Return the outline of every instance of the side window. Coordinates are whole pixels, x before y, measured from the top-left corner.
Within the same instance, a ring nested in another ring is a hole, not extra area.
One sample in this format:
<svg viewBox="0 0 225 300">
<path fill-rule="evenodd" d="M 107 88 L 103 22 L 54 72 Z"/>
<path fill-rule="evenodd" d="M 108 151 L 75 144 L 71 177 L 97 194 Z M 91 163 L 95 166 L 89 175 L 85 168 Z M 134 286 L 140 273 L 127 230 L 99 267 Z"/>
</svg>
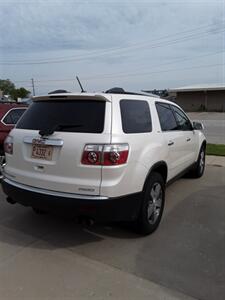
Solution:
<svg viewBox="0 0 225 300">
<path fill-rule="evenodd" d="M 172 110 L 168 104 L 160 102 L 157 102 L 156 104 L 156 108 L 157 110 L 160 123 L 162 131 L 166 131 L 177 130 L 178 128 L 177 123 Z"/>
<path fill-rule="evenodd" d="M 177 107 L 173 105 L 172 106 L 173 110 L 178 124 L 179 130 L 190 131 L 192 130 L 192 126 L 191 123 L 187 117 L 183 112 L 182 110 L 181 110 Z"/>
<path fill-rule="evenodd" d="M 152 125 L 150 112 L 149 105 L 147 101 L 137 100 L 121 100 L 120 103 L 121 116 L 122 122 L 122 126 L 124 133 L 140 133 L 151 132 L 152 128 Z"/>
<path fill-rule="evenodd" d="M 22 115 L 25 111 L 25 109 L 13 109 L 7 113 L 5 117 L 2 121 L 6 124 L 8 125 L 12 125 L 16 124 Z"/>
</svg>

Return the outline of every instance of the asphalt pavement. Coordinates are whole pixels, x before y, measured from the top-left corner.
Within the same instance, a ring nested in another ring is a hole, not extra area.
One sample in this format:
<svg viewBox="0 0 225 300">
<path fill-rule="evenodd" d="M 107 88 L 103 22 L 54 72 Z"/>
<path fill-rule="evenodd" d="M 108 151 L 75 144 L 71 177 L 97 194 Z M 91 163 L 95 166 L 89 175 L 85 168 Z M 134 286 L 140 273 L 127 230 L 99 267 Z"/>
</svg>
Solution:
<svg viewBox="0 0 225 300">
<path fill-rule="evenodd" d="M 193 120 L 202 122 L 205 128 L 204 127 L 204 132 L 206 136 L 207 140 L 208 143 L 223 144 L 225 144 L 225 113 L 209 112 L 194 112 L 192 113 L 188 113 L 189 117 Z"/>
<path fill-rule="evenodd" d="M 146 237 L 139 237 L 127 224 L 97 224 L 91 227 L 87 227 L 76 224 L 72 219 L 65 216 L 39 215 L 34 214 L 31 209 L 6 203 L 4 195 L 0 192 L 0 299 L 7 300 L 33 299 L 37 300 L 50 299 L 123 299 L 174 300 L 182 299 L 221 300 L 225 299 L 225 287 L 224 283 L 225 273 L 225 167 L 213 163 L 213 159 L 208 159 L 209 164 L 204 176 L 199 179 L 182 178 L 168 187 L 166 194 L 166 204 L 163 218 L 160 226 L 154 234 Z"/>
</svg>

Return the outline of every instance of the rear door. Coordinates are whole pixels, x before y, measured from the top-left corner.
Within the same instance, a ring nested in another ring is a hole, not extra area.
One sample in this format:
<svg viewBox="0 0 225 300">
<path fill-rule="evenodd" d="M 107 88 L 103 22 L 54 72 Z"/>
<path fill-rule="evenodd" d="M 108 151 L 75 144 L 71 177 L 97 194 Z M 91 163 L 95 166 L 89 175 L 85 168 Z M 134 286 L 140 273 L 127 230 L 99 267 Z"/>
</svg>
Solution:
<svg viewBox="0 0 225 300">
<path fill-rule="evenodd" d="M 20 120 L 16 127 L 12 132 L 14 146 L 13 155 L 7 155 L 7 162 L 6 173 L 17 182 L 32 186 L 50 190 L 71 193 L 94 195 L 99 195 L 100 191 L 101 175 L 101 166 L 89 166 L 81 164 L 82 153 L 86 144 L 110 143 L 111 102 L 93 99 L 83 97 L 82 99 L 75 100 L 56 99 L 35 101 Z"/>
</svg>

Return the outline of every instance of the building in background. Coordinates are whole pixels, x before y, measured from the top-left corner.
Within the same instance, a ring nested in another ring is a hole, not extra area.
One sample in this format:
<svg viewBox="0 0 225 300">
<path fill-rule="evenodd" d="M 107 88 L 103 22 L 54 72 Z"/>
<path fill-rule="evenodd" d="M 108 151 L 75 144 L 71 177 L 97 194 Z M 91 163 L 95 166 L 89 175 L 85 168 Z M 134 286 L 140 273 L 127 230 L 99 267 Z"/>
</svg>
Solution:
<svg viewBox="0 0 225 300">
<path fill-rule="evenodd" d="M 174 96 L 174 101 L 186 111 L 206 111 L 225 112 L 225 85 L 207 84 L 203 84 L 201 85 L 196 85 L 170 89 L 168 91 L 170 98 Z"/>
</svg>

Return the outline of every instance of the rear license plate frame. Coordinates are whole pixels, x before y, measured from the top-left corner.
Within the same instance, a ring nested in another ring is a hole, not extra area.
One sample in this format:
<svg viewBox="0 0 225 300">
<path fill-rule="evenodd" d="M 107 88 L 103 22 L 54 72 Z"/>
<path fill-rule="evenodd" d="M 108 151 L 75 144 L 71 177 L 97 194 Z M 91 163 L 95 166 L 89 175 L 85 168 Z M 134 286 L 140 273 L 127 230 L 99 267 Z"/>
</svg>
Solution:
<svg viewBox="0 0 225 300">
<path fill-rule="evenodd" d="M 52 161 L 53 153 L 53 146 L 49 145 L 38 144 L 36 143 L 32 143 L 31 156 L 31 158 L 37 159 L 41 160 Z"/>
</svg>

